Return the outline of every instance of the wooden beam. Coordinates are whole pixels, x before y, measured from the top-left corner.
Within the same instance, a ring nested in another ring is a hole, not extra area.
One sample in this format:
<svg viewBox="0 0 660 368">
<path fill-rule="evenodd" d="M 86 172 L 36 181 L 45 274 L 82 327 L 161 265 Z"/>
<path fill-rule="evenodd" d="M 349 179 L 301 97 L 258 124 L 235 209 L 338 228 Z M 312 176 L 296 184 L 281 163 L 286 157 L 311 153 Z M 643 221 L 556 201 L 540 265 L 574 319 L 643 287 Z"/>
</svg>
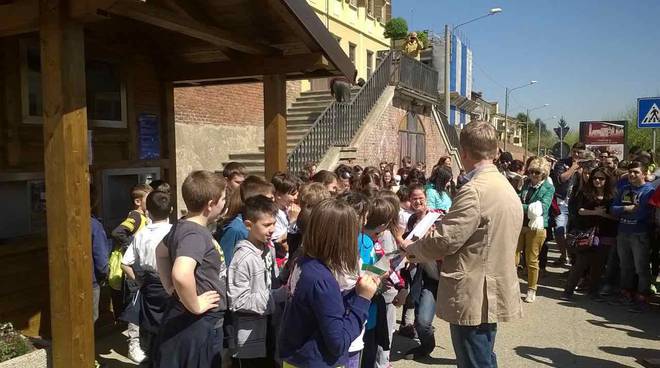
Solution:
<svg viewBox="0 0 660 368">
<path fill-rule="evenodd" d="M 41 45 L 41 68 L 42 72 L 44 157 L 47 210 L 47 227 L 53 362 L 53 367 L 92 367 L 94 363 L 94 337 L 92 315 L 92 295 L 90 211 L 88 164 L 87 155 L 87 122 L 85 88 L 85 59 L 83 26 L 69 19 L 66 0 L 40 0 L 39 12 Z"/>
<path fill-rule="evenodd" d="M 157 7 L 145 2 L 138 2 L 127 0 L 120 0 L 106 10 L 108 13 L 132 19 L 208 42 L 214 45 L 222 47 L 227 47 L 250 54 L 271 54 L 278 51 L 270 47 L 242 37 L 230 31 L 225 30 L 195 21 L 171 11 Z"/>
<path fill-rule="evenodd" d="M 263 80 L 264 110 L 264 120 L 265 172 L 266 178 L 269 179 L 278 171 L 286 171 L 287 167 L 287 144 L 286 99 L 286 76 L 279 74 L 264 76 Z"/>
<path fill-rule="evenodd" d="M 165 79 L 175 82 L 192 82 L 227 78 L 248 77 L 266 75 L 283 74 L 301 72 L 310 72 L 329 68 L 328 62 L 322 54 L 318 53 L 308 54 L 271 57 L 260 57 L 240 58 L 225 62 L 194 64 L 178 64 L 172 65 L 166 73 Z"/>
<path fill-rule="evenodd" d="M 165 134 L 166 138 L 167 156 L 169 164 L 166 172 L 168 177 L 164 178 L 172 187 L 170 201 L 173 206 L 173 210 L 170 217 L 173 224 L 176 222 L 179 216 L 177 203 L 177 199 L 179 188 L 177 181 L 176 148 L 175 121 L 174 88 L 173 83 L 169 82 L 161 83 L 163 94 L 163 119 L 166 126 L 166 130 Z"/>
<path fill-rule="evenodd" d="M 2 19 L 0 22 L 0 37 L 3 37 L 17 34 L 26 33 L 38 30 L 39 19 L 38 16 L 38 0 L 24 0 L 20 1 L 15 1 L 8 3 L 0 4 L 0 14 L 2 14 Z"/>
</svg>

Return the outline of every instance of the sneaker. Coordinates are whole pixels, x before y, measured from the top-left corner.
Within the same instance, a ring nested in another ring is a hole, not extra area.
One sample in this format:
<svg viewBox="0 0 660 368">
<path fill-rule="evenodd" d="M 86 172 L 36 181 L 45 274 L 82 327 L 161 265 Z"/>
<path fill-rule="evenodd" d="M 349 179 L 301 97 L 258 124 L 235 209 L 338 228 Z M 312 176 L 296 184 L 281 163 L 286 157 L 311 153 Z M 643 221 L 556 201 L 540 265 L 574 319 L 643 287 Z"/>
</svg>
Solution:
<svg viewBox="0 0 660 368">
<path fill-rule="evenodd" d="M 527 294 L 524 300 L 527 303 L 533 303 L 535 300 L 536 294 L 536 290 L 532 289 L 528 289 Z"/>
<path fill-rule="evenodd" d="M 560 297 L 561 300 L 566 301 L 573 301 L 574 299 L 574 295 L 573 293 L 564 291 Z"/>
<path fill-rule="evenodd" d="M 421 347 L 417 347 L 407 351 L 404 355 L 404 359 L 407 360 L 417 360 L 426 358 L 430 356 L 430 354 L 425 353 L 421 351 Z"/>
<path fill-rule="evenodd" d="M 416 333 L 415 329 L 413 325 L 408 325 L 400 327 L 397 333 L 399 336 L 406 337 L 412 339 L 416 338 Z"/>
<path fill-rule="evenodd" d="M 658 294 L 658 291 L 656 285 L 652 283 L 650 286 L 650 289 L 651 295 Z"/>
<path fill-rule="evenodd" d="M 128 354 L 129 359 L 130 359 L 136 363 L 140 364 L 141 363 L 146 359 L 146 355 L 140 347 L 138 343 L 134 343 L 136 344 L 131 344 L 129 345 Z"/>
</svg>

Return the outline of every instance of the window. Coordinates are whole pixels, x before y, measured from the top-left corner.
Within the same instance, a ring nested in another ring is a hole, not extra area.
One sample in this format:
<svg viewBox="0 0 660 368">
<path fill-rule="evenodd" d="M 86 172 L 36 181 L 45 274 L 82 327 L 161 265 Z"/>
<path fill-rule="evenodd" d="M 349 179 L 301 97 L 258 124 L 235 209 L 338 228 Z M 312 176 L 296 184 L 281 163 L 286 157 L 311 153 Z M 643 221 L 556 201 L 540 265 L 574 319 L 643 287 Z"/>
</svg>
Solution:
<svg viewBox="0 0 660 368">
<path fill-rule="evenodd" d="M 350 60 L 354 65 L 356 62 L 356 47 L 358 47 L 354 44 L 349 42 L 349 53 L 348 55 Z"/>
<path fill-rule="evenodd" d="M 113 127 L 122 128 L 126 127 L 126 99 L 124 83 L 122 79 L 120 66 L 118 62 L 102 60 L 86 60 L 86 95 L 88 122 L 90 127 Z M 38 40 L 21 40 L 20 46 L 21 54 L 21 89 L 23 122 L 30 124 L 42 124 L 43 105 L 40 61 L 40 50 Z"/>
<path fill-rule="evenodd" d="M 40 124 L 42 120 L 42 96 L 40 55 L 39 44 L 37 40 L 23 40 L 20 42 L 21 62 L 21 86 L 23 122 L 31 124 Z"/>
<path fill-rule="evenodd" d="M 349 5 L 355 8 L 357 8 L 357 0 L 349 0 Z"/>
<path fill-rule="evenodd" d="M 367 70 L 366 72 L 367 78 L 368 80 L 371 76 L 373 72 L 373 57 L 374 55 L 372 51 L 367 50 L 366 57 Z"/>
<path fill-rule="evenodd" d="M 366 8 L 367 16 L 371 17 L 372 18 L 374 17 L 375 9 L 375 0 L 366 0 Z"/>
<path fill-rule="evenodd" d="M 420 120 L 414 112 L 408 112 L 406 116 L 400 124 L 399 130 L 400 146 L 400 155 L 399 160 L 406 156 L 410 156 L 413 163 L 421 162 L 425 162 L 426 158 L 425 143 L 425 133 Z"/>
</svg>

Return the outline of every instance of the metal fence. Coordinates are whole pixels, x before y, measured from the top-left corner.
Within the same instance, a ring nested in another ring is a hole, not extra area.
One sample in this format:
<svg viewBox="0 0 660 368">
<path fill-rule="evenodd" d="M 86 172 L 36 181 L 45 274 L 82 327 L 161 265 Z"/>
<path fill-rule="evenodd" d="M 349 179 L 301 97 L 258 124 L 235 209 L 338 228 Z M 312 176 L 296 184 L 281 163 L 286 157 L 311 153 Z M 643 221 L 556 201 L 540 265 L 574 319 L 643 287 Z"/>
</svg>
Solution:
<svg viewBox="0 0 660 368">
<path fill-rule="evenodd" d="M 434 99 L 438 98 L 438 72 L 431 67 L 405 54 L 400 54 L 400 65 L 398 69 L 398 81 L 399 85 L 426 95 Z"/>
<path fill-rule="evenodd" d="M 352 100 L 348 103 L 332 102 L 316 120 L 308 132 L 298 143 L 288 157 L 288 167 L 290 171 L 296 173 L 302 171 L 304 166 L 307 162 L 317 162 L 321 160 L 331 146 L 345 146 L 349 144 L 365 119 L 390 82 L 391 76 L 393 54 L 391 51 L 381 62 L 373 74 Z"/>
</svg>

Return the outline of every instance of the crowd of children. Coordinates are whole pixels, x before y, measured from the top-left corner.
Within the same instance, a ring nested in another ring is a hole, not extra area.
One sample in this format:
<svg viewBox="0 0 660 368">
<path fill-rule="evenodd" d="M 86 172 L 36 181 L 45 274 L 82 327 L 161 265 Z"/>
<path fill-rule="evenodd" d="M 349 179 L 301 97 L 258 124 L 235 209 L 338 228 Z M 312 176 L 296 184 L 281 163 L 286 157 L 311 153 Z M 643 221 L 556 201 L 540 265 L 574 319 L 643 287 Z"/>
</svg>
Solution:
<svg viewBox="0 0 660 368">
<path fill-rule="evenodd" d="M 400 335 L 418 339 L 419 345 L 405 354 L 406 359 L 429 357 L 435 346 L 433 323 L 441 261 L 409 265 L 399 247 L 430 212 L 440 219 L 451 208 L 453 195 L 470 177 L 463 172 L 455 184 L 449 156 L 441 158 L 426 179 L 423 163 L 414 167 L 407 156 L 396 173 L 392 164 L 382 162 L 380 168 L 340 165 L 333 171 L 321 170 L 310 164 L 303 174 L 276 173 L 270 181 L 248 174 L 241 163 L 228 163 L 222 172 L 194 171 L 183 182 L 181 190 L 187 213 L 171 225 L 172 211 L 168 184 L 137 185 L 132 192 L 134 209 L 112 233 L 126 279 L 116 292 L 115 311 L 128 323 L 129 358 L 158 367 L 291 367 L 390 367 L 389 354 L 396 327 L 397 308 L 401 308 Z M 657 181 L 643 155 L 612 167 L 607 159 L 596 161 L 578 145 L 571 160 L 555 162 L 535 156 L 524 163 L 501 156 L 497 164 L 519 194 L 526 215 L 516 256 L 525 253 L 520 268 L 527 268 L 528 280 L 527 302 L 534 302 L 539 275 L 545 270 L 544 250 L 551 235 L 573 263 L 563 297 L 572 299 L 575 288 L 584 287 L 597 299 L 621 289 L 621 299 L 613 300 L 639 312 L 648 309 L 647 303 L 657 271 L 657 222 L 653 231 L 654 206 L 658 207 Z M 104 245 L 96 243 L 106 237 L 97 218 L 92 220 L 95 280 L 110 273 Z M 95 319 L 98 312 L 95 281 Z"/>
</svg>

